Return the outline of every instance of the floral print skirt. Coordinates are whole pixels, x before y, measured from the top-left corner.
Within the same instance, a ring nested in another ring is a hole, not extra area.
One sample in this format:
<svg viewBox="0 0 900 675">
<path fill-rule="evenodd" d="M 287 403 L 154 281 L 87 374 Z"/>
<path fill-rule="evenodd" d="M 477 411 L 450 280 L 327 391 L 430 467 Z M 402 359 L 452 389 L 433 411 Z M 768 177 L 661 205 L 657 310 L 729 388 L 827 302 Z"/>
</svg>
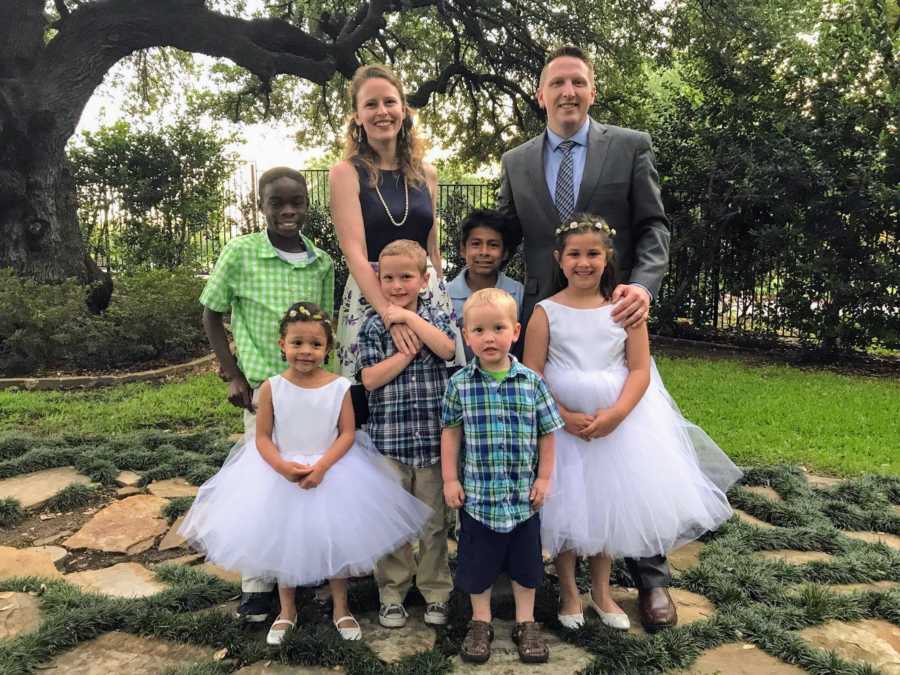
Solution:
<svg viewBox="0 0 900 675">
<path fill-rule="evenodd" d="M 337 372 L 355 382 L 358 369 L 357 348 L 357 337 L 362 325 L 370 313 L 374 311 L 362 293 L 355 279 L 350 275 L 345 286 L 339 311 L 336 339 Z M 466 363 L 463 340 L 457 328 L 458 322 L 443 278 L 438 279 L 433 266 L 429 260 L 428 265 L 428 287 L 420 292 L 420 297 L 432 306 L 441 310 L 449 316 L 456 335 L 456 355 L 453 360 L 447 362 L 447 366 L 462 366 Z M 377 272 L 378 264 L 371 262 L 373 269 Z"/>
</svg>

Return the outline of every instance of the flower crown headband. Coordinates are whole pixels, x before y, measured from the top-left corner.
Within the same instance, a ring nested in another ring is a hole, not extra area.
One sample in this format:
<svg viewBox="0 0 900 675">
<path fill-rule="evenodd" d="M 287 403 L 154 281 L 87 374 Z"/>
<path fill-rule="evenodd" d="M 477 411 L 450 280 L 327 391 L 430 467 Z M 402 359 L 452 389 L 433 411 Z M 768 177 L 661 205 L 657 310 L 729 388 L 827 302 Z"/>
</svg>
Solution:
<svg viewBox="0 0 900 675">
<path fill-rule="evenodd" d="M 602 221 L 587 222 L 571 221 L 570 223 L 562 225 L 555 230 L 556 237 L 568 232 L 586 226 L 591 226 L 597 230 L 605 233 L 609 236 L 615 236 L 616 232 L 614 229 L 610 228 L 608 224 Z"/>
<path fill-rule="evenodd" d="M 292 319 L 296 318 L 299 314 L 314 321 L 319 321 L 331 327 L 331 322 L 323 313 L 317 312 L 314 314 L 305 307 L 301 306 L 296 309 L 293 309 L 288 312 L 288 317 Z"/>
</svg>

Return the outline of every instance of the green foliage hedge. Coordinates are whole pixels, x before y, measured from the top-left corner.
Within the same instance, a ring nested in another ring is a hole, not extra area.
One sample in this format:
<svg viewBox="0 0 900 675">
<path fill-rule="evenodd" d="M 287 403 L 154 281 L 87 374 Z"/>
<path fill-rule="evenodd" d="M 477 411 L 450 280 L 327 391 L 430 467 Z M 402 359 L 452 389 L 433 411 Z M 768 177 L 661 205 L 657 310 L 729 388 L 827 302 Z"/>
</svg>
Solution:
<svg viewBox="0 0 900 675">
<path fill-rule="evenodd" d="M 201 321 L 202 306 L 197 302 L 204 282 L 188 271 L 149 270 L 116 277 L 112 302 L 104 313 L 97 315 L 90 313 L 85 304 L 85 288 L 75 282 L 47 285 L 15 276 L 11 270 L 0 270 L 0 376 L 17 376 L 58 369 L 67 370 L 116 368 L 161 358 L 174 361 L 185 359 L 197 353 L 205 344 Z"/>
</svg>

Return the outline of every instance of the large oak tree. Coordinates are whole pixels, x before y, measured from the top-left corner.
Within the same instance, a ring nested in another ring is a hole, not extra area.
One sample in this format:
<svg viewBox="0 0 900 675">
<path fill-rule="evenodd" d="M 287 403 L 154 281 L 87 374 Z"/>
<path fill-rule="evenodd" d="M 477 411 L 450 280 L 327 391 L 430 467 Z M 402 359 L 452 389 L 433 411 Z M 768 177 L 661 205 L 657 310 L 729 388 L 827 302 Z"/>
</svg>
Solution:
<svg viewBox="0 0 900 675">
<path fill-rule="evenodd" d="M 246 16 L 243 0 L 0 0 L 0 267 L 10 267 L 20 274 L 46 283 L 74 277 L 86 283 L 103 277 L 84 251 L 77 220 L 74 187 L 64 150 L 88 101 L 111 67 L 128 56 L 160 46 L 227 59 L 246 72 L 246 91 L 265 101 L 285 75 L 322 85 L 319 98 L 331 114 L 329 100 L 362 61 L 385 60 L 396 63 L 412 86 L 411 104 L 423 107 L 437 95 L 458 103 L 452 115 L 434 118 L 469 133 L 476 154 L 480 137 L 523 135 L 540 116 L 533 98 L 534 85 L 547 48 L 568 40 L 587 45 L 601 61 L 637 68 L 636 45 L 652 42 L 659 26 L 647 18 L 654 14 L 650 0 L 619 0 L 601 5 L 585 0 L 567 0 L 548 7 L 545 2 L 529 0 L 406 0 L 267 2 L 260 16 Z"/>
</svg>

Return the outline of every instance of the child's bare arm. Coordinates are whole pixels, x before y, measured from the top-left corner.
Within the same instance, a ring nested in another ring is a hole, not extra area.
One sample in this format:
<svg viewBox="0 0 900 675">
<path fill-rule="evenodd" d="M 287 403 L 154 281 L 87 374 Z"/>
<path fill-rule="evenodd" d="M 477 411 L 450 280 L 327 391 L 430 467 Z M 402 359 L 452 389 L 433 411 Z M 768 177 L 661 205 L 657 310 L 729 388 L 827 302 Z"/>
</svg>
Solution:
<svg viewBox="0 0 900 675">
<path fill-rule="evenodd" d="M 361 369 L 361 381 L 366 390 L 369 391 L 382 387 L 393 380 L 411 363 L 416 356 L 397 352 L 382 361 L 372 366 Z"/>
<path fill-rule="evenodd" d="M 540 306 L 536 306 L 527 327 L 523 355 L 523 364 L 543 377 L 543 373 L 548 355 L 550 335 L 549 330 L 549 321 L 545 310 Z M 566 425 L 565 429 L 571 434 L 581 436 L 586 428 L 593 420 L 594 416 L 579 412 L 571 411 L 564 407 L 554 394 L 554 399 Z"/>
<path fill-rule="evenodd" d="M 349 388 L 343 399 L 338 424 L 338 436 L 322 457 L 313 465 L 310 473 L 300 483 L 301 488 L 308 489 L 317 487 L 321 482 L 326 472 L 348 452 L 354 441 L 355 435 L 355 418 Z"/>
<path fill-rule="evenodd" d="M 229 383 L 228 401 L 233 405 L 253 412 L 252 389 L 245 376 L 238 366 L 236 359 L 229 346 L 222 313 L 204 307 L 202 322 L 209 342 Z"/>
<path fill-rule="evenodd" d="M 291 482 L 296 482 L 311 471 L 310 467 L 298 463 L 285 461 L 282 457 L 272 438 L 272 434 L 274 426 L 274 413 L 272 399 L 271 386 L 269 382 L 265 380 L 259 391 L 256 420 L 256 444 L 258 452 L 267 463 L 277 472 Z"/>
<path fill-rule="evenodd" d="M 465 500 L 465 495 L 458 476 L 458 467 L 459 453 L 463 432 L 461 426 L 443 427 L 441 438 L 441 468 L 445 501 L 450 508 L 456 509 L 461 508 Z"/>
<path fill-rule="evenodd" d="M 649 342 L 646 321 L 638 325 L 627 329 L 626 356 L 629 373 L 617 400 L 610 408 L 598 410 L 593 423 L 585 430 L 585 434 L 592 438 L 606 436 L 614 430 L 636 406 L 648 388 L 650 380 L 650 363 Z"/>
<path fill-rule="evenodd" d="M 554 434 L 550 433 L 539 437 L 538 441 L 539 457 L 538 462 L 537 477 L 532 488 L 530 498 L 533 508 L 536 510 L 541 508 L 549 491 L 550 483 L 550 479 L 555 461 L 555 441 Z"/>
</svg>

